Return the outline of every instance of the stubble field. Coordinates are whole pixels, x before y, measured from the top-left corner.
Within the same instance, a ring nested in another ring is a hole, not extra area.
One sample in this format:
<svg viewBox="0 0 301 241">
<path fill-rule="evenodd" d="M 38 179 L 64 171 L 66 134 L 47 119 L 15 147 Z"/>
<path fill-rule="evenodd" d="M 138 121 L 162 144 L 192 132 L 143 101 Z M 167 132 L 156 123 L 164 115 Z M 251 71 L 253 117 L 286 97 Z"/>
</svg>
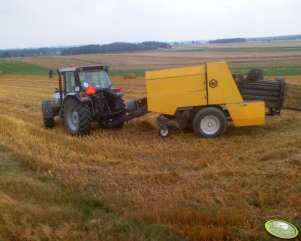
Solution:
<svg viewBox="0 0 301 241">
<path fill-rule="evenodd" d="M 199 139 L 191 132 L 176 131 L 170 138 L 162 139 L 156 134 L 155 115 L 150 115 L 130 122 L 121 130 L 103 130 L 95 126 L 89 136 L 73 137 L 68 134 L 62 123 L 56 120 L 56 127 L 51 130 L 45 130 L 42 123 L 41 108 L 41 99 L 52 98 L 53 92 L 57 85 L 57 79 L 50 80 L 45 76 L 0 75 L 0 144 L 6 146 L 29 168 L 44 175 L 65 188 L 79 191 L 82 195 L 95 197 L 104 204 L 109 213 L 97 212 L 89 222 L 85 223 L 86 228 L 78 230 L 73 226 L 68 226 L 69 232 L 76 230 L 75 234 L 70 238 L 64 232 L 58 233 L 54 230 L 64 227 L 68 221 L 55 224 L 56 229 L 41 229 L 35 240 L 50 237 L 49 240 L 210 240 L 275 240 L 264 231 L 264 224 L 266 220 L 279 218 L 291 221 L 300 229 L 301 221 L 301 113 L 284 110 L 281 116 L 267 118 L 265 126 L 238 128 L 230 127 L 223 137 L 216 139 Z M 112 77 L 114 86 L 124 89 L 126 100 L 145 96 L 145 81 L 143 77 L 128 79 Z M 288 76 L 289 82 L 286 104 L 301 106 L 301 76 Z M 0 220 L 2 232 L 10 225 L 17 227 L 20 233 L 26 232 L 18 222 L 5 223 Z M 37 61 L 44 66 L 44 60 L 32 58 L 31 62 Z M 22 239 L 16 236 L 14 240 L 31 240 L 27 235 Z M 46 60 L 52 69 L 56 61 Z M 41 218 L 34 221 L 41 224 L 46 221 Z M 109 61 L 105 56 L 95 56 L 95 59 L 104 58 Z M 49 203 L 43 208 L 48 209 L 53 206 Z M 92 59 L 88 56 L 81 56 L 81 61 L 85 58 Z M 95 227 L 102 231 L 102 235 L 98 233 Z M 78 217 L 71 220 L 80 222 Z M 0 199 L 0 208 L 4 206 Z"/>
</svg>

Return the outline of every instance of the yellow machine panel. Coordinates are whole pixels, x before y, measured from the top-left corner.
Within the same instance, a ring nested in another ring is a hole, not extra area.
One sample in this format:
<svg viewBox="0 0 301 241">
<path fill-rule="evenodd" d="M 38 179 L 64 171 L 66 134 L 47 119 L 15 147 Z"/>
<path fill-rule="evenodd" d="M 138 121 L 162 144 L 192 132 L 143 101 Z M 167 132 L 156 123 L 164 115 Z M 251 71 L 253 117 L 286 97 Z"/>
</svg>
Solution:
<svg viewBox="0 0 301 241">
<path fill-rule="evenodd" d="M 205 65 L 200 65 L 200 66 L 181 68 L 162 70 L 146 72 L 146 81 L 147 95 L 148 111 L 170 115 L 174 115 L 177 109 L 177 108 L 199 106 L 207 104 L 206 88 Z"/>
<path fill-rule="evenodd" d="M 226 107 L 228 110 L 235 126 L 246 126 L 259 125 L 263 125 L 265 122 L 265 105 L 263 101 L 255 101 L 253 102 L 246 102 L 234 104 L 226 104 Z"/>
<path fill-rule="evenodd" d="M 203 108 L 207 106 L 226 106 L 235 126 L 263 125 L 265 121 L 265 105 L 263 101 L 249 102 L 244 102 L 238 88 L 226 63 L 224 62 L 217 62 L 193 67 L 170 69 L 146 72 L 146 79 L 147 97 L 148 111 L 154 112 L 167 115 L 175 115 L 177 109 L 187 107 L 192 108 L 194 107 Z"/>
<path fill-rule="evenodd" d="M 230 71 L 226 63 L 224 62 L 219 62 L 215 63 L 207 63 L 207 77 L 208 99 L 208 104 L 211 105 L 232 103 L 236 103 L 243 102 L 243 100 Z"/>
</svg>

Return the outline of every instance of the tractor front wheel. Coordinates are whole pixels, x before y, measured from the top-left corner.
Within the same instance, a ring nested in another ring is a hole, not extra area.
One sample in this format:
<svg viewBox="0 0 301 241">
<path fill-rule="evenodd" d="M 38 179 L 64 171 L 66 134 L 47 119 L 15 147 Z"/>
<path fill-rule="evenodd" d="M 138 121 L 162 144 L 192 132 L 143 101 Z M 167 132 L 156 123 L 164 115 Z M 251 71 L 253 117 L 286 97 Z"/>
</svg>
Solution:
<svg viewBox="0 0 301 241">
<path fill-rule="evenodd" d="M 54 118 L 53 117 L 51 118 L 43 118 L 44 122 L 44 126 L 46 129 L 50 129 L 54 127 L 55 125 Z"/>
<path fill-rule="evenodd" d="M 194 131 L 198 136 L 208 138 L 212 138 L 221 136 L 225 131 L 227 126 L 227 120 L 225 115 L 223 111 L 218 108 L 214 107 L 207 107 L 198 111 L 195 116 L 193 122 L 193 127 Z"/>
<path fill-rule="evenodd" d="M 90 107 L 86 104 L 78 102 L 77 100 L 73 98 L 68 98 L 70 99 L 67 99 L 64 105 L 63 114 L 65 126 L 72 135 L 81 135 L 88 134 L 90 131 L 90 124 L 92 120 L 92 113 Z"/>
<path fill-rule="evenodd" d="M 48 100 L 43 100 L 42 102 L 42 106 L 43 120 L 44 126 L 46 129 L 50 129 L 54 127 L 55 125 L 53 111 L 53 106 L 52 101 Z"/>
</svg>

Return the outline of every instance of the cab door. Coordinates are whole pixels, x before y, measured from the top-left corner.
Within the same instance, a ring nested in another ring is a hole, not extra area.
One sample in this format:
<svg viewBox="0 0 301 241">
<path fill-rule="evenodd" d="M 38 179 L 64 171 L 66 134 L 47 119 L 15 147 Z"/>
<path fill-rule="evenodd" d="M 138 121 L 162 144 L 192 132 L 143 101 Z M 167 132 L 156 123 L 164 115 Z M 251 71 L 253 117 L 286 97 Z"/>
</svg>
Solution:
<svg viewBox="0 0 301 241">
<path fill-rule="evenodd" d="M 70 93 L 74 93 L 75 91 L 76 84 L 75 77 L 75 72 L 65 72 L 64 75 L 64 91 L 66 94 Z"/>
</svg>

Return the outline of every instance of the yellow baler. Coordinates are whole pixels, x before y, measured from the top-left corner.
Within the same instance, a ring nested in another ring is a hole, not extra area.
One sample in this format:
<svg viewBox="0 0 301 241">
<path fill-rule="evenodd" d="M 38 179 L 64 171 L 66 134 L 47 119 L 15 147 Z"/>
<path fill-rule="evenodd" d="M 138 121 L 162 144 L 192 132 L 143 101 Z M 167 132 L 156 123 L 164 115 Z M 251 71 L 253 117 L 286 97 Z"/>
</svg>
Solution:
<svg viewBox="0 0 301 241">
<path fill-rule="evenodd" d="M 168 134 L 167 123 L 169 119 L 174 119 L 183 127 L 191 125 L 198 136 L 207 137 L 217 137 L 224 133 L 229 121 L 233 122 L 234 126 L 244 126 L 263 125 L 265 122 L 265 102 L 261 101 L 244 101 L 228 67 L 224 61 L 191 67 L 169 69 L 146 72 L 147 108 L 149 112 L 155 112 L 161 114 L 158 120 L 160 128 L 159 134 L 164 137 Z"/>
</svg>

